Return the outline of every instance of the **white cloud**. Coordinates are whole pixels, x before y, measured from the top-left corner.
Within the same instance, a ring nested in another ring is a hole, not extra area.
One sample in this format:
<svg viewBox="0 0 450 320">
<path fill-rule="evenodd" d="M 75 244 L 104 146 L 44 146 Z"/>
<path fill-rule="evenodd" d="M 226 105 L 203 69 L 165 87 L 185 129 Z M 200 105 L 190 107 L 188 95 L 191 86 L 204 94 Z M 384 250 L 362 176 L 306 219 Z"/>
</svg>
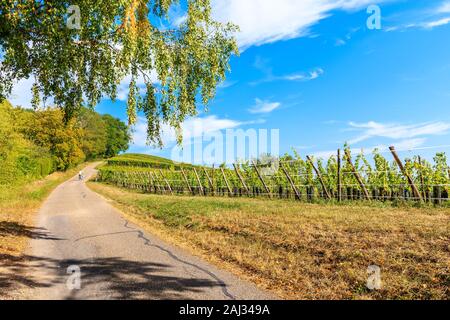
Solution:
<svg viewBox="0 0 450 320">
<path fill-rule="evenodd" d="M 274 75 L 273 69 L 270 65 L 268 60 L 263 59 L 258 56 L 254 63 L 254 67 L 259 70 L 264 74 L 264 78 L 256 81 L 250 82 L 250 85 L 258 85 L 262 83 L 265 83 L 277 81 L 309 81 L 314 80 L 318 78 L 325 73 L 322 68 L 316 68 L 308 72 L 300 72 L 292 74 L 286 75 Z"/>
<path fill-rule="evenodd" d="M 273 79 L 278 80 L 299 81 L 307 81 L 314 80 L 318 78 L 322 75 L 324 74 L 324 70 L 320 68 L 314 70 L 307 73 L 299 73 L 280 77 L 276 77 Z"/>
<path fill-rule="evenodd" d="M 450 129 L 450 123 L 441 122 L 425 123 L 411 125 L 391 124 L 383 124 L 372 121 L 365 123 L 358 123 L 350 122 L 346 131 L 361 131 L 359 136 L 347 142 L 351 145 L 375 138 L 391 139 L 388 145 L 383 143 L 362 147 L 352 147 L 350 151 L 354 154 L 360 153 L 362 149 L 366 155 L 371 153 L 376 149 L 381 153 L 389 153 L 389 146 L 394 145 L 397 151 L 410 151 L 418 148 L 424 145 L 428 141 L 428 136 L 437 135 L 443 135 L 448 133 Z M 316 157 L 325 159 L 336 155 L 336 150 L 326 150 L 312 153 Z"/>
<path fill-rule="evenodd" d="M 232 22 L 236 24 L 240 27 L 240 31 L 237 36 L 239 45 L 243 50 L 254 45 L 260 45 L 274 42 L 282 40 L 287 40 L 307 35 L 310 27 L 329 16 L 333 10 L 350 10 L 359 9 L 372 3 L 374 0 L 261 0 L 213 0 L 213 11 L 216 19 L 223 22 Z"/>
<path fill-rule="evenodd" d="M 450 12 L 450 1 L 445 1 L 438 6 L 434 6 L 431 8 L 420 12 L 421 16 L 417 16 L 417 12 L 412 18 L 410 16 L 410 21 L 414 20 L 414 22 L 403 24 L 398 25 L 390 26 L 384 29 L 386 32 L 399 31 L 406 31 L 410 29 L 426 29 L 431 30 L 437 27 L 445 26 L 450 23 L 450 18 L 448 15 Z"/>
<path fill-rule="evenodd" d="M 448 1 L 443 3 L 438 8 L 437 10 L 437 13 L 450 13 L 450 1 Z"/>
<path fill-rule="evenodd" d="M 218 85 L 219 90 L 220 89 L 225 89 L 233 86 L 238 83 L 238 81 L 234 81 L 226 80 L 222 82 Z"/>
<path fill-rule="evenodd" d="M 340 47 L 340 46 L 344 46 L 346 43 L 346 41 L 342 39 L 337 39 L 335 43 L 335 46 Z"/>
<path fill-rule="evenodd" d="M 179 27 L 179 26 L 187 21 L 187 15 L 182 15 L 175 17 L 173 20 L 173 25 L 177 27 Z"/>
<path fill-rule="evenodd" d="M 353 38 L 354 34 L 355 34 L 361 30 L 361 27 L 357 27 L 349 30 L 345 36 L 346 37 L 341 38 L 337 38 L 335 42 L 335 46 L 338 47 L 346 45 L 348 41 L 349 41 Z"/>
<path fill-rule="evenodd" d="M 137 123 L 133 127 L 132 139 L 131 148 L 135 147 L 140 149 L 145 148 L 155 149 L 147 146 L 147 120 L 142 117 L 138 117 Z M 169 125 L 162 125 L 162 139 L 165 144 L 174 141 L 174 137 L 175 135 L 173 131 L 171 131 Z M 173 138 L 172 136 L 173 133 Z"/>
<path fill-rule="evenodd" d="M 318 77 L 324 73 L 323 69 L 319 68 L 320 69 L 317 69 L 311 72 L 310 72 L 309 76 L 310 75 L 309 79 L 312 80 L 317 79 Z"/>
<path fill-rule="evenodd" d="M 117 88 L 117 100 L 122 101 L 128 101 L 129 86 L 131 79 L 131 75 L 128 75 L 121 81 Z M 136 84 L 139 89 L 141 94 L 145 94 L 145 88 L 146 86 L 143 75 L 139 73 L 139 75 L 136 80 Z M 158 77 L 156 71 L 152 71 L 148 76 L 149 78 L 154 84 L 159 83 Z"/>
<path fill-rule="evenodd" d="M 430 135 L 439 135 L 446 134 L 450 129 L 450 123 L 440 122 L 426 123 L 411 125 L 385 124 L 369 121 L 371 122 L 359 124 L 351 121 L 349 124 L 352 130 L 357 130 L 362 131 L 359 136 L 349 141 L 349 144 L 353 144 L 373 138 L 388 138 L 397 140 L 404 139 L 410 139 Z"/>
<path fill-rule="evenodd" d="M 34 81 L 34 79 L 30 77 L 30 78 L 20 80 L 14 84 L 11 94 L 7 98 L 13 106 L 20 106 L 27 109 L 31 109 L 32 107 L 31 103 L 32 97 L 32 88 Z M 45 103 L 46 106 L 51 106 L 53 103 L 53 98 L 49 97 Z M 44 106 L 41 96 L 41 102 L 40 107 Z"/>
<path fill-rule="evenodd" d="M 409 139 L 400 141 L 395 143 L 395 147 L 397 151 L 405 151 L 414 149 L 419 147 L 423 145 L 427 140 L 426 138 L 417 138 L 413 139 Z"/>
<path fill-rule="evenodd" d="M 450 17 L 446 17 L 448 18 L 444 18 L 433 21 L 428 22 L 423 24 L 423 27 L 429 29 L 431 29 L 437 27 L 446 25 L 450 23 Z"/>
<path fill-rule="evenodd" d="M 197 137 L 201 137 L 206 134 L 212 134 L 212 133 L 228 129 L 232 129 L 248 123 L 230 119 L 221 119 L 214 115 L 203 117 L 190 118 L 185 121 L 182 126 L 183 132 L 183 139 L 185 142 Z M 147 122 L 145 118 L 139 116 L 137 124 L 134 127 L 132 147 L 145 148 L 150 148 L 147 144 Z M 162 124 L 162 138 L 163 142 L 166 147 L 173 145 L 176 141 L 176 131 L 167 124 Z"/>
<path fill-rule="evenodd" d="M 32 88 L 34 81 L 31 77 L 27 79 L 23 79 L 17 82 L 13 87 L 11 94 L 8 98 L 12 105 L 17 106 L 21 106 L 25 108 L 32 108 L 31 104 L 32 96 L 31 88 Z"/>
<path fill-rule="evenodd" d="M 249 110 L 250 113 L 256 114 L 269 113 L 277 109 L 281 106 L 281 102 L 272 102 L 265 100 L 264 101 L 260 99 L 255 99 L 255 105 L 251 108 Z"/>
<path fill-rule="evenodd" d="M 205 134 L 209 134 L 215 132 L 227 129 L 232 129 L 240 126 L 245 123 L 239 121 L 228 119 L 221 119 L 214 115 L 201 118 L 191 118 L 186 121 L 183 125 L 183 136 L 187 139 L 195 138 L 196 137 L 200 137 Z"/>
<path fill-rule="evenodd" d="M 414 139 L 408 139 L 399 141 L 393 144 L 397 151 L 408 151 L 422 146 L 427 140 L 426 138 L 416 138 Z M 381 153 L 390 153 L 389 146 L 382 144 L 375 145 L 366 147 L 355 148 L 351 148 L 350 151 L 353 154 L 359 154 L 362 150 L 366 155 L 372 153 L 376 150 Z M 317 158 L 327 159 L 333 156 L 337 156 L 337 150 L 329 150 L 327 151 L 322 151 L 314 152 L 313 156 Z"/>
</svg>

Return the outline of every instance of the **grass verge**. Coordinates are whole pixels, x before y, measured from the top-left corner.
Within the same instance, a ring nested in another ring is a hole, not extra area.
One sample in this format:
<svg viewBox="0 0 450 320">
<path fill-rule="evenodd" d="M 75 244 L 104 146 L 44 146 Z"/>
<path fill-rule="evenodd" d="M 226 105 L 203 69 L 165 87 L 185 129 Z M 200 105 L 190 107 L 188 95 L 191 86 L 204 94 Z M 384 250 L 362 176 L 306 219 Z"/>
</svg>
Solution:
<svg viewBox="0 0 450 320">
<path fill-rule="evenodd" d="M 416 208 L 379 208 L 367 206 L 344 206 L 309 204 L 278 200 L 274 201 L 251 199 L 183 197 L 142 194 L 99 183 L 90 182 L 89 186 L 95 191 L 110 199 L 134 222 L 144 228 L 176 244 L 189 249 L 196 254 L 257 284 L 287 299 L 449 299 L 450 277 L 450 238 L 449 233 L 450 209 Z M 381 290 L 367 290 L 368 269 L 372 264 L 381 267 Z"/>
</svg>

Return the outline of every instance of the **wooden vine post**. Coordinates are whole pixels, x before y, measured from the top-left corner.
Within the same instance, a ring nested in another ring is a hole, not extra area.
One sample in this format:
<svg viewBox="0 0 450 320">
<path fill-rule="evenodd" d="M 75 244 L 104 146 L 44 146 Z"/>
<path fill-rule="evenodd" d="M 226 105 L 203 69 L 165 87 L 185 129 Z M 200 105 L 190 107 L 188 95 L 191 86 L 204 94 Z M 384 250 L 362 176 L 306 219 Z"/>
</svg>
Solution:
<svg viewBox="0 0 450 320">
<path fill-rule="evenodd" d="M 262 176 L 259 171 L 255 162 L 253 161 L 252 160 L 253 166 L 257 174 L 265 189 L 267 193 L 269 198 L 271 198 L 272 195 L 271 194 L 270 190 L 266 184 Z"/>
<path fill-rule="evenodd" d="M 301 200 L 300 194 L 299 193 L 293 181 L 288 172 L 284 167 L 280 161 L 280 166 L 285 175 L 291 186 L 295 194 L 297 200 Z"/>
<path fill-rule="evenodd" d="M 152 187 L 155 188 L 155 192 L 156 194 L 157 185 L 156 187 L 155 179 L 153 179 L 153 175 L 151 171 L 148 173 L 148 175 L 152 184 Z"/>
<path fill-rule="evenodd" d="M 145 174 L 145 176 L 147 179 L 148 184 L 147 187 L 147 191 L 150 192 L 152 191 L 152 181 L 150 177 L 150 175 L 147 171 Z"/>
<path fill-rule="evenodd" d="M 249 190 L 247 185 L 246 185 L 245 181 L 240 173 L 240 172 L 237 166 L 233 162 L 233 166 L 237 175 L 247 194 L 249 194 Z"/>
<path fill-rule="evenodd" d="M 162 170 L 161 169 L 159 170 L 161 175 L 167 186 L 171 194 L 173 195 L 173 191 L 170 185 L 170 184 L 165 177 Z"/>
<path fill-rule="evenodd" d="M 351 160 L 351 156 L 349 150 L 346 150 L 345 152 L 347 160 L 353 172 L 353 173 L 359 184 L 364 193 L 366 199 L 369 200 L 370 200 L 370 195 L 364 183 L 362 178 L 357 171 Z"/>
<path fill-rule="evenodd" d="M 327 188 L 326 187 L 321 174 L 319 170 L 318 170 L 310 156 L 306 156 L 307 160 L 309 161 L 313 168 L 315 172 L 318 177 L 322 187 L 328 199 L 331 200 L 332 197 L 331 196 Z"/>
<path fill-rule="evenodd" d="M 190 185 L 186 175 L 182 167 L 180 167 L 183 177 L 190 193 L 193 193 L 193 191 Z"/>
<path fill-rule="evenodd" d="M 419 191 L 410 175 L 406 172 L 405 168 L 402 162 L 398 156 L 397 154 L 394 146 L 389 147 L 389 148 L 395 160 L 403 174 L 407 179 L 413 192 L 415 197 L 421 201 L 423 201 L 423 199 Z"/>
<path fill-rule="evenodd" d="M 211 188 L 212 193 L 214 196 L 214 187 L 213 182 L 208 173 L 206 169 L 207 168 L 203 168 L 208 181 Z"/>
<path fill-rule="evenodd" d="M 154 182 L 155 188 L 155 192 L 157 188 L 158 191 L 162 191 L 162 189 L 158 181 L 156 174 L 155 175 L 154 177 L 152 172 L 150 172 L 150 176 L 152 177 L 152 181 Z"/>
<path fill-rule="evenodd" d="M 423 164 L 422 160 L 420 156 L 418 156 L 418 160 L 420 167 L 420 176 L 422 192 L 423 199 L 426 201 L 427 196 L 426 192 L 424 179 L 423 172 Z"/>
<path fill-rule="evenodd" d="M 145 176 L 143 172 L 140 173 L 141 189 L 143 191 L 145 191 L 146 185 Z"/>
<path fill-rule="evenodd" d="M 338 197 L 338 201 L 341 202 L 342 200 L 342 185 L 341 166 L 341 151 L 339 148 L 337 151 L 337 181 Z"/>
<path fill-rule="evenodd" d="M 200 179 L 196 169 L 197 168 L 193 167 L 194 172 L 198 183 L 199 185 L 200 190 L 203 195 L 205 195 L 205 193 Z"/>
<path fill-rule="evenodd" d="M 225 174 L 223 167 L 221 167 L 221 171 L 225 182 L 228 189 L 230 195 L 233 195 L 233 193 L 228 181 Z"/>
</svg>

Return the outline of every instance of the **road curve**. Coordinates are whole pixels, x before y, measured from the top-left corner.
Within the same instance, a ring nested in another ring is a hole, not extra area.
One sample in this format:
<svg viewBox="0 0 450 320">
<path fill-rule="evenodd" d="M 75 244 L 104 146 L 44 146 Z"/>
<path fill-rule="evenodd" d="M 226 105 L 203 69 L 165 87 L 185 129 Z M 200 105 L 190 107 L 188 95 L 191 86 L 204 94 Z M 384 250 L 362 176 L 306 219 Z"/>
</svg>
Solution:
<svg viewBox="0 0 450 320">
<path fill-rule="evenodd" d="M 27 272 L 32 288 L 25 291 L 23 298 L 36 299 L 219 299 L 269 299 L 274 297 L 255 286 L 213 266 L 208 263 L 141 230 L 135 225 L 125 220 L 121 213 L 101 197 L 87 188 L 84 182 L 74 177 L 56 188 L 42 206 L 38 214 L 36 224 L 40 236 L 31 240 L 27 256 L 29 266 Z M 87 178 L 95 173 L 95 164 L 91 164 L 83 171 Z"/>
</svg>

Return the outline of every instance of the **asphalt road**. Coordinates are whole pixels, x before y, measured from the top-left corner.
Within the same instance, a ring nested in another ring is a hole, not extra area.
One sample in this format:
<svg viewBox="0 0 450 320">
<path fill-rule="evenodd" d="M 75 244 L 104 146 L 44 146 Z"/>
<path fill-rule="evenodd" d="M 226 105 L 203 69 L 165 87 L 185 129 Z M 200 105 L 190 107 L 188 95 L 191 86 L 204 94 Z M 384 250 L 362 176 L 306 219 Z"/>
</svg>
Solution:
<svg viewBox="0 0 450 320">
<path fill-rule="evenodd" d="M 32 239 L 27 256 L 27 280 L 32 288 L 24 292 L 22 298 L 37 299 L 230 299 L 265 299 L 273 297 L 255 286 L 213 266 L 208 263 L 141 230 L 135 225 L 125 220 L 121 213 L 101 197 L 86 187 L 84 182 L 74 177 L 55 189 L 40 209 L 36 223 L 40 235 Z M 87 178 L 95 173 L 94 164 L 83 170 Z"/>
</svg>

